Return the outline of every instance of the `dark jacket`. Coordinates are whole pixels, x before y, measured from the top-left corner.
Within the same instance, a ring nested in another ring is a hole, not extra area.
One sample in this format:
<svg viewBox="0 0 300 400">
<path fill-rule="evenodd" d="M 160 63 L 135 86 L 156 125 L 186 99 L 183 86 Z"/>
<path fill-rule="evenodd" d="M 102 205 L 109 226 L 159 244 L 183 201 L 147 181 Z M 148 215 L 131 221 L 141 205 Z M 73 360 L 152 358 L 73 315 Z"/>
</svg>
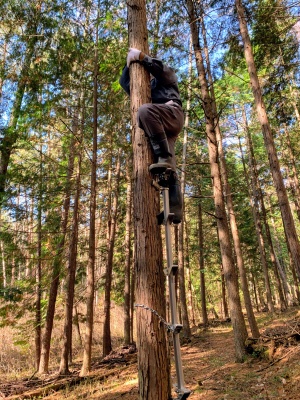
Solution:
<svg viewBox="0 0 300 400">
<path fill-rule="evenodd" d="M 140 62 L 146 69 L 154 78 L 151 81 L 151 97 L 153 103 L 165 103 L 172 100 L 181 105 L 182 106 L 179 93 L 177 76 L 172 68 L 162 63 L 162 61 L 149 56 L 145 55 L 143 60 Z M 130 94 L 130 83 L 129 68 L 125 66 L 119 81 L 121 86 L 125 90 L 127 94 Z"/>
</svg>

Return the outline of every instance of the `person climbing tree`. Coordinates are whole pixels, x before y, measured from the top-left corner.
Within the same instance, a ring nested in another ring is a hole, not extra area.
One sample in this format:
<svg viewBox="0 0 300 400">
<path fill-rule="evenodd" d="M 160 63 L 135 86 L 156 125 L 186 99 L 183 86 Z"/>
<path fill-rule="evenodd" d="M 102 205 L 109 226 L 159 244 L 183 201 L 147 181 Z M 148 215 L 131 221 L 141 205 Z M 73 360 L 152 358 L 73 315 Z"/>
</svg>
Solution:
<svg viewBox="0 0 300 400">
<path fill-rule="evenodd" d="M 129 67 L 132 62 L 140 62 L 150 74 L 151 78 L 151 95 L 152 103 L 143 104 L 138 110 L 137 117 L 139 127 L 143 129 L 150 142 L 153 153 L 156 159 L 156 163 L 150 165 L 149 169 L 154 175 L 164 171 L 168 168 L 173 171 L 170 178 L 169 194 L 170 202 L 170 212 L 174 214 L 173 223 L 176 224 L 180 223 L 182 219 L 182 196 L 179 181 L 176 172 L 175 145 L 176 140 L 184 124 L 184 114 L 180 97 L 177 77 L 173 69 L 158 59 L 150 57 L 139 50 L 134 48 L 130 48 L 127 57 L 127 62 L 120 78 L 120 84 L 127 94 L 130 95 L 130 80 Z M 157 217 L 159 225 L 163 222 L 163 211 Z"/>
</svg>

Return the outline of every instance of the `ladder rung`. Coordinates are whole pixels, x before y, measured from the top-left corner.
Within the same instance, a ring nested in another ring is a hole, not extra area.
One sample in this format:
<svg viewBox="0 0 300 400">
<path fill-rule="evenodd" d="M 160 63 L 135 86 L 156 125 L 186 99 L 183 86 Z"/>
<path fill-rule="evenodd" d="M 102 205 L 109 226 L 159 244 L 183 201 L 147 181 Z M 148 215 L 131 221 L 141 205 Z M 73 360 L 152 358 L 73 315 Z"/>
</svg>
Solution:
<svg viewBox="0 0 300 400">
<path fill-rule="evenodd" d="M 169 222 L 170 223 L 172 223 L 173 220 L 175 215 L 174 213 L 170 213 L 167 215 L 167 219 L 164 219 L 164 223 L 165 225 Z"/>
<path fill-rule="evenodd" d="M 164 272 L 166 276 L 167 274 L 167 276 L 171 274 L 169 273 L 173 273 L 173 275 L 177 275 L 176 274 L 178 270 L 178 265 L 173 265 L 172 267 L 168 268 L 164 268 Z"/>
<path fill-rule="evenodd" d="M 171 223 L 174 218 L 175 214 L 173 213 L 169 213 L 167 217 L 169 221 L 170 219 Z"/>
<path fill-rule="evenodd" d="M 178 265 L 173 265 L 172 267 L 172 271 L 174 275 L 177 273 L 178 269 Z"/>
<path fill-rule="evenodd" d="M 170 326 L 170 331 L 171 329 L 172 333 L 176 334 L 180 333 L 181 329 L 182 331 L 183 326 L 180 324 L 175 324 Z"/>
</svg>

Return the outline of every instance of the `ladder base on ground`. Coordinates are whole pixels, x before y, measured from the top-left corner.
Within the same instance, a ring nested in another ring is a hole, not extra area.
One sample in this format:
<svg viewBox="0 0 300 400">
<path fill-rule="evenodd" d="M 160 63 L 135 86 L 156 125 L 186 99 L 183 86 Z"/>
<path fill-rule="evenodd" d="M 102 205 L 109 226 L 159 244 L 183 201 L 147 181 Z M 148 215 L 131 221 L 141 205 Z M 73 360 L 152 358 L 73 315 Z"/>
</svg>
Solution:
<svg viewBox="0 0 300 400">
<path fill-rule="evenodd" d="M 175 399 L 173 400 L 184 400 L 188 398 L 191 393 L 191 391 L 187 389 L 186 388 L 183 392 L 179 393 L 178 392 L 178 397 Z"/>
</svg>

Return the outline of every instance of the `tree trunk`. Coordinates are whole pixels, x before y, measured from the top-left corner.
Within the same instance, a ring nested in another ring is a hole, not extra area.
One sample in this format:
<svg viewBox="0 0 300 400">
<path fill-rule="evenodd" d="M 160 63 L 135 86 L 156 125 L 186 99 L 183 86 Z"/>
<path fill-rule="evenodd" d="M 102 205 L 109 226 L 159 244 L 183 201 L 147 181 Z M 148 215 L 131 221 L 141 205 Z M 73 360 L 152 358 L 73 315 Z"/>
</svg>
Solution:
<svg viewBox="0 0 300 400">
<path fill-rule="evenodd" d="M 187 221 L 185 220 L 185 242 L 186 258 L 185 256 L 186 261 L 185 266 L 186 264 L 187 280 L 187 297 L 188 311 L 188 315 L 194 327 L 196 325 L 195 318 L 193 293 L 193 289 L 191 271 L 190 260 L 189 256 L 190 252 L 189 247 L 189 236 L 190 238 Z"/>
<path fill-rule="evenodd" d="M 299 111 L 297 107 L 297 102 L 294 100 L 298 98 L 298 92 L 292 88 L 296 86 L 294 80 L 292 80 L 292 84 L 290 85 L 289 86 L 290 95 L 291 95 L 290 101 L 294 109 L 296 117 L 299 126 L 300 124 L 300 116 Z"/>
<path fill-rule="evenodd" d="M 281 311 L 284 311 L 287 307 L 286 300 L 285 300 L 279 275 L 279 270 L 278 265 L 275 254 L 273 243 L 269 226 L 267 219 L 267 215 L 265 207 L 263 195 L 261 187 L 259 185 L 257 181 L 258 194 L 260 202 L 262 219 L 264 223 L 266 238 L 268 243 L 270 255 L 271 262 L 273 266 L 273 270 L 275 278 L 277 285 L 277 289 L 279 297 L 280 303 L 280 307 Z"/>
<path fill-rule="evenodd" d="M 110 312 L 111 304 L 111 292 L 112 278 L 113 256 L 115 242 L 116 224 L 117 220 L 118 204 L 119 191 L 120 171 L 120 150 L 119 150 L 116 169 L 115 174 L 115 192 L 113 198 L 112 210 L 109 235 L 108 250 L 107 262 L 105 276 L 105 287 L 104 310 L 104 315 L 103 338 L 103 355 L 104 357 L 109 354 L 112 350 L 111 335 L 110 324 L 111 316 Z"/>
<path fill-rule="evenodd" d="M 245 12 L 241 0 L 236 0 L 235 2 L 240 26 L 240 30 L 244 45 L 244 52 L 247 65 L 258 117 L 263 133 L 264 141 L 268 156 L 271 171 L 277 195 L 286 237 L 293 259 L 294 264 L 299 277 L 300 277 L 300 245 L 293 218 L 285 186 L 283 181 L 278 158 L 270 125 L 268 119 L 262 95 L 253 55 L 252 47 L 247 26 Z"/>
<path fill-rule="evenodd" d="M 131 342 L 132 333 L 131 335 L 131 310 L 130 306 L 131 300 L 130 290 L 131 284 L 130 285 L 131 271 L 131 226 L 132 204 L 132 165 L 131 160 L 127 162 L 126 176 L 127 186 L 126 202 L 125 235 L 125 241 L 124 245 L 125 249 L 125 271 L 124 294 L 124 344 L 128 346 Z"/>
<path fill-rule="evenodd" d="M 285 137 L 288 153 L 288 158 L 290 162 L 292 171 L 289 173 L 292 184 L 291 183 L 292 192 L 294 196 L 294 200 L 298 219 L 300 222 L 300 187 L 299 182 L 296 165 L 294 154 L 291 143 L 290 136 L 288 130 L 288 129 L 285 124 Z"/>
<path fill-rule="evenodd" d="M 2 276 L 2 281 L 1 283 L 4 289 L 7 285 L 6 268 L 6 262 L 5 260 L 4 247 L 2 239 L 0 242 L 1 258 Z M 1 215 L 0 217 L 0 227 L 1 225 Z"/>
<path fill-rule="evenodd" d="M 187 305 L 186 291 L 185 280 L 185 273 L 184 250 L 184 217 L 179 227 L 179 231 L 178 240 L 179 238 L 178 247 L 178 272 L 179 292 L 181 319 L 183 327 L 183 336 L 188 339 L 191 335 Z M 183 208 L 184 210 L 184 205 Z"/>
<path fill-rule="evenodd" d="M 136 289 L 136 303 L 152 308 L 161 316 L 165 317 L 165 300 L 164 285 L 165 281 L 162 262 L 162 247 L 159 227 L 156 220 L 156 215 L 159 210 L 159 203 L 158 194 L 152 185 L 148 167 L 153 161 L 150 149 L 142 131 L 137 125 L 136 115 L 139 107 L 144 103 L 150 102 L 149 75 L 143 67 L 137 63 L 132 63 L 130 67 L 131 83 L 130 81 L 133 150 L 134 160 L 133 174 L 134 180 L 134 215 L 135 249 Z M 143 400 L 167 400 L 170 396 L 169 362 L 167 349 L 165 328 L 155 315 L 142 307 L 137 307 L 137 336 L 139 383 L 139 398 Z M 146 19 L 146 7 L 145 0 L 127 0 L 128 16 L 129 46 L 139 49 L 147 54 L 148 50 Z"/>
<path fill-rule="evenodd" d="M 272 228 L 273 230 L 274 243 L 275 245 L 274 251 L 276 259 L 276 262 L 278 266 L 278 270 L 281 277 L 282 282 L 286 300 L 287 301 L 287 305 L 291 305 L 293 303 L 293 299 L 291 297 L 291 293 L 286 274 L 286 269 L 284 261 L 282 254 L 282 251 L 279 239 L 277 233 L 273 216 L 272 206 L 270 196 L 268 196 L 267 199 L 268 202 L 267 205 L 270 211 Z"/>
<path fill-rule="evenodd" d="M 215 208 L 215 216 L 217 223 L 218 233 L 224 276 L 227 288 L 228 300 L 230 315 L 233 327 L 236 357 L 237 361 L 243 361 L 246 354 L 245 341 L 247 337 L 247 331 L 240 301 L 237 276 L 234 263 L 226 214 L 219 166 L 218 161 L 218 155 L 217 140 L 214 125 L 214 118 L 211 98 L 209 92 L 202 54 L 199 42 L 199 33 L 198 22 L 195 13 L 193 0 L 186 0 L 188 10 L 194 50 L 198 74 L 201 90 L 202 102 L 202 106 L 204 110 L 206 123 L 206 130 L 213 188 L 213 192 Z"/>
<path fill-rule="evenodd" d="M 63 345 L 60 364 L 59 373 L 66 376 L 69 372 L 69 358 L 71 359 L 72 350 L 71 346 L 72 340 L 73 308 L 74 302 L 75 282 L 77 265 L 77 251 L 78 235 L 79 213 L 79 209 L 81 186 L 81 149 L 76 150 L 77 146 L 73 150 L 78 156 L 78 161 L 76 183 L 76 190 L 74 198 L 73 211 L 73 218 L 70 239 L 69 250 L 68 265 L 65 288 L 65 317 L 64 326 Z M 75 134 L 79 130 L 75 128 Z"/>
<path fill-rule="evenodd" d="M 5 41 L 2 45 L 2 59 L 0 63 L 0 105 L 2 102 L 3 86 L 4 82 L 6 58 L 8 53 L 7 49 L 8 45 L 7 41 Z"/>
<path fill-rule="evenodd" d="M 221 287 L 222 299 L 223 311 L 224 319 L 228 319 L 229 317 L 227 300 L 226 295 L 226 283 L 224 277 L 224 271 L 222 265 L 221 266 Z"/>
<path fill-rule="evenodd" d="M 98 115 L 98 110 L 97 103 L 98 98 L 97 94 L 98 90 L 98 64 L 99 60 L 98 53 L 98 25 L 96 30 L 95 47 L 94 71 L 93 82 L 93 130 L 92 149 L 91 172 L 90 204 L 90 214 L 89 237 L 89 254 L 87 268 L 87 278 L 86 301 L 86 322 L 84 340 L 84 347 L 82 367 L 81 366 L 80 376 L 86 376 L 90 371 L 91 365 L 92 345 L 94 314 L 95 269 L 95 250 L 96 239 L 95 235 L 96 231 L 95 223 L 97 200 L 97 178 L 96 174 L 97 168 L 97 139 L 98 123 L 97 119 Z M 99 8 L 98 10 L 98 17 L 99 15 Z"/>
<path fill-rule="evenodd" d="M 35 349 L 36 367 L 37 371 L 39 369 L 41 353 L 42 327 L 41 301 L 42 293 L 41 289 L 42 269 L 42 207 L 43 185 L 43 168 L 42 149 L 40 146 L 40 153 L 41 157 L 40 162 L 40 179 L 38 196 L 37 203 L 37 255 L 36 278 L 36 284 L 35 315 Z"/>
<path fill-rule="evenodd" d="M 185 282 L 185 273 L 184 250 L 184 232 L 185 222 L 184 217 L 178 229 L 178 267 L 179 289 L 180 305 L 181 315 L 183 327 L 183 333 L 184 337 L 189 338 L 191 335 L 191 331 L 189 321 L 189 317 L 187 307 L 186 291 Z M 188 96 L 186 112 L 184 127 L 183 148 L 182 153 L 182 159 L 181 174 L 180 183 L 181 191 L 183 198 L 183 216 L 184 214 L 184 204 L 185 182 L 186 155 L 187 149 L 187 132 L 189 121 L 190 98 L 191 94 L 191 81 L 192 65 L 191 54 L 190 52 L 189 61 L 189 79 Z"/>
<path fill-rule="evenodd" d="M 251 270 L 251 280 L 253 287 L 253 291 L 254 299 L 257 313 L 258 311 L 259 313 L 260 309 L 259 304 L 257 291 L 256 278 L 253 272 L 253 270 Z"/>
<path fill-rule="evenodd" d="M 135 299 L 135 289 L 136 273 L 135 268 L 132 268 L 131 278 L 130 291 L 130 316 L 131 314 L 130 323 L 130 341 L 133 342 L 134 325 L 134 321 Z M 133 265 L 135 265 L 135 256 L 134 247 L 133 250 Z"/>
<path fill-rule="evenodd" d="M 198 207 L 198 236 L 199 254 L 198 263 L 199 261 L 200 281 L 200 285 L 201 305 L 202 317 L 202 321 L 205 326 L 208 325 L 208 319 L 206 299 L 205 278 L 204 254 L 204 243 L 203 232 L 202 211 L 201 200 L 199 200 Z M 201 189 L 199 186 L 199 198 L 201 195 Z"/>
<path fill-rule="evenodd" d="M 290 256 L 291 262 L 291 266 L 292 274 L 294 282 L 294 287 L 296 294 L 298 302 L 299 305 L 300 303 L 300 297 L 299 282 L 298 277 L 296 273 L 294 264 L 293 263 L 292 257 Z M 290 252 L 288 253 L 290 254 Z"/>
</svg>

